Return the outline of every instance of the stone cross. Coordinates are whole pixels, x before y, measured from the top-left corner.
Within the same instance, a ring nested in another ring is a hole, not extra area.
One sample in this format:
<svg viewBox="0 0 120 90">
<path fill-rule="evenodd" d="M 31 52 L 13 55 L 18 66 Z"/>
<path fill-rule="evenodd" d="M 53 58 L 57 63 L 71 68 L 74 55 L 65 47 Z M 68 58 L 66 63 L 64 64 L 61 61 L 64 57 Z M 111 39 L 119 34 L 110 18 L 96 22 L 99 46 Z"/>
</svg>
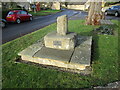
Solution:
<svg viewBox="0 0 120 90">
<path fill-rule="evenodd" d="M 62 35 L 66 35 L 68 31 L 68 23 L 67 16 L 65 15 L 63 15 L 57 18 L 57 34 Z"/>
</svg>

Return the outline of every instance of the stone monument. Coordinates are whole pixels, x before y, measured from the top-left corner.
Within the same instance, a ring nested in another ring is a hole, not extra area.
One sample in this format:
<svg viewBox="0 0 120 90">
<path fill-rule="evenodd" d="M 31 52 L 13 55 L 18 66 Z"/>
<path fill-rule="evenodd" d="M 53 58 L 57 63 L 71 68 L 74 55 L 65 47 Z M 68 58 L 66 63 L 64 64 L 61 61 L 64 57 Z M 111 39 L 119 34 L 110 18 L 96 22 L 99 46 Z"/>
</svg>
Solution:
<svg viewBox="0 0 120 90">
<path fill-rule="evenodd" d="M 64 15 L 57 18 L 57 32 L 53 32 L 48 34 L 44 37 L 45 46 L 49 48 L 52 48 L 65 50 L 74 49 L 76 42 L 76 33 L 72 33 L 68 32 L 68 22 L 67 17 L 68 16 Z"/>
<path fill-rule="evenodd" d="M 49 33 L 46 35 L 45 35 L 43 39 L 42 39 L 38 42 L 30 46 L 19 53 L 18 55 L 20 55 L 23 61 L 33 62 L 36 63 L 46 65 L 53 66 L 61 68 L 68 69 L 72 70 L 74 73 L 77 69 L 77 73 L 86 70 L 87 67 L 90 67 L 91 57 L 91 51 L 92 37 L 90 36 L 80 36 L 73 32 L 69 32 L 68 29 L 68 22 L 67 17 L 68 16 L 64 15 L 57 18 L 57 30 L 53 32 Z"/>
</svg>

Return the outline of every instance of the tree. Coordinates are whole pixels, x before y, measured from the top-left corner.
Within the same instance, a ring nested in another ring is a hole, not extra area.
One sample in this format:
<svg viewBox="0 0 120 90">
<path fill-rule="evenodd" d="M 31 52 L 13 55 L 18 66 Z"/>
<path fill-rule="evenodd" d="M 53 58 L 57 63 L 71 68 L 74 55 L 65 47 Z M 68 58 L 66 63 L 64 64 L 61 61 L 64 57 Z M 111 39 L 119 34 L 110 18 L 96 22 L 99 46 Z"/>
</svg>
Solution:
<svg viewBox="0 0 120 90">
<path fill-rule="evenodd" d="M 101 23 L 99 22 L 101 18 L 102 20 L 104 17 L 104 15 L 102 11 L 101 12 L 102 6 L 102 2 L 95 1 L 97 2 L 94 1 L 96 0 L 92 0 L 92 2 L 90 2 L 90 5 L 88 15 L 86 18 L 86 24 L 89 25 L 98 25 Z"/>
</svg>

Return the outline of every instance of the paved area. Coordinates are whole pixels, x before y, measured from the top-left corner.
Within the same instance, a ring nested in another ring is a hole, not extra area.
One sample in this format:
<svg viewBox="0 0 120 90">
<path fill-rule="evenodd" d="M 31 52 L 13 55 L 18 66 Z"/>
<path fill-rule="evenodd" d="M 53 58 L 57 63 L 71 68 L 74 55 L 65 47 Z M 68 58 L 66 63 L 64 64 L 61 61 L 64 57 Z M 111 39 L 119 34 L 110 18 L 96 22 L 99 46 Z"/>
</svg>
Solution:
<svg viewBox="0 0 120 90">
<path fill-rule="evenodd" d="M 77 11 L 77 14 L 74 15 L 69 18 L 71 20 L 84 20 L 88 14 L 88 12 L 81 11 Z"/>
</svg>

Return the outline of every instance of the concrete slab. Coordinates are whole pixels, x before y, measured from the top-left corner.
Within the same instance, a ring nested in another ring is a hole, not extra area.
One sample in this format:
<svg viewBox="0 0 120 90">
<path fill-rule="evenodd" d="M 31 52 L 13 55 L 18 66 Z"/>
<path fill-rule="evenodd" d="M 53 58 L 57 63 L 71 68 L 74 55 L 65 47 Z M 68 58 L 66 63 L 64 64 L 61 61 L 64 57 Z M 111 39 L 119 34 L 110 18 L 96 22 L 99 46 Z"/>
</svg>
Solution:
<svg viewBox="0 0 120 90">
<path fill-rule="evenodd" d="M 91 55 L 91 51 L 90 47 L 86 46 L 87 47 L 82 47 L 81 45 L 81 48 L 75 48 L 75 50 L 70 62 L 71 63 L 75 63 L 87 66 L 90 66 Z"/>
<path fill-rule="evenodd" d="M 37 57 L 45 59 L 49 59 L 62 61 L 66 63 L 69 63 L 69 59 L 70 61 L 71 56 L 73 53 L 74 49 L 68 50 L 61 50 L 49 48 L 43 47 L 37 52 L 36 53 L 33 57 L 35 57 L 33 58 Z"/>
<path fill-rule="evenodd" d="M 80 48 L 82 47 L 80 46 L 85 46 L 83 47 L 87 46 L 91 46 L 92 44 L 92 36 L 82 36 L 78 35 L 77 38 L 77 48 L 81 47 Z"/>
<path fill-rule="evenodd" d="M 45 65 L 54 66 L 61 68 L 69 69 L 78 70 L 85 70 L 86 68 L 86 66 L 84 65 L 74 64 L 70 63 L 66 63 L 62 61 L 58 60 L 49 59 L 37 57 L 25 56 L 24 55 L 20 57 L 23 59 L 21 60 L 26 61 L 36 63 Z"/>
<path fill-rule="evenodd" d="M 91 58 L 91 51 L 92 37 L 90 36 L 78 36 L 77 40 L 78 39 L 77 47 L 76 47 L 71 59 L 70 63 L 75 63 L 87 66 L 90 66 Z"/>
<path fill-rule="evenodd" d="M 19 53 L 17 54 L 21 56 L 23 55 L 32 56 L 39 50 L 44 46 L 43 41 L 43 39 L 41 39 L 41 40 L 30 46 Z"/>
</svg>

